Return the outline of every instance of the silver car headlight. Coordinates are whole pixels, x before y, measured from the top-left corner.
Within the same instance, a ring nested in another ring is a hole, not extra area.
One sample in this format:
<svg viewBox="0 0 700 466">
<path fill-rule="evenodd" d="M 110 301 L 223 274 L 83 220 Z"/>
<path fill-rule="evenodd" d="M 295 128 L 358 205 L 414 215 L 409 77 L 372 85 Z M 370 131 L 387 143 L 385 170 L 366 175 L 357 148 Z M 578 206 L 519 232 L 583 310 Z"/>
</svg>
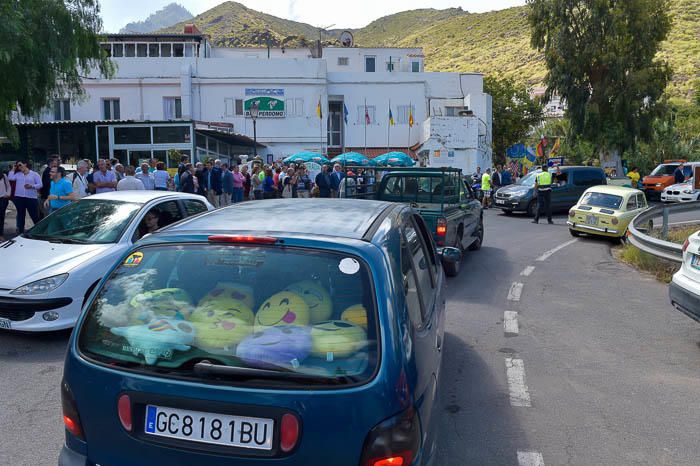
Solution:
<svg viewBox="0 0 700 466">
<path fill-rule="evenodd" d="M 16 295 L 34 295 L 46 293 L 53 291 L 66 281 L 69 275 L 70 274 L 65 273 L 26 284 L 15 289 L 9 294 Z"/>
<path fill-rule="evenodd" d="M 690 194 L 693 192 L 689 189 L 684 189 L 682 192 L 685 194 Z"/>
</svg>

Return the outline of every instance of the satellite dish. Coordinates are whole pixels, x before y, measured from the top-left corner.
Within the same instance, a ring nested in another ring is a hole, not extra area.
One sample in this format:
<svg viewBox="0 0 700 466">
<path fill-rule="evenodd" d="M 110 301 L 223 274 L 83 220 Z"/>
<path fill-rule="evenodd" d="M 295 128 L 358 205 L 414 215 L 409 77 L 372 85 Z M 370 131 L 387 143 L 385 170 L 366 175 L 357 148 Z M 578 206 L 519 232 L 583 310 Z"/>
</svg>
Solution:
<svg viewBox="0 0 700 466">
<path fill-rule="evenodd" d="M 354 39 L 352 33 L 349 31 L 343 31 L 340 36 L 340 41 L 343 47 L 352 47 L 354 44 Z"/>
</svg>

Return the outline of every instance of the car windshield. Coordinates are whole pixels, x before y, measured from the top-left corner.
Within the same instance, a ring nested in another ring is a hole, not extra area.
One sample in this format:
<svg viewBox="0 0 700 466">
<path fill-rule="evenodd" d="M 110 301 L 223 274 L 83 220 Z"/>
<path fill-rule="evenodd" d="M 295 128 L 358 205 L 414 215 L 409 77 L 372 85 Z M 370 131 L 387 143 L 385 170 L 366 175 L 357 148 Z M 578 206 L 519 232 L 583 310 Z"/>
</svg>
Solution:
<svg viewBox="0 0 700 466">
<path fill-rule="evenodd" d="M 621 196 L 596 192 L 587 192 L 582 198 L 580 204 L 583 205 L 612 209 L 619 209 L 623 199 Z"/>
<path fill-rule="evenodd" d="M 531 172 L 529 173 L 521 179 L 518 183 L 520 185 L 531 187 L 535 186 L 536 177 L 540 172 L 538 171 L 536 172 Z"/>
<path fill-rule="evenodd" d="M 343 254 L 304 249 L 265 247 L 248 245 L 172 244 L 145 247 L 129 256 L 110 276 L 89 309 L 79 337 L 79 348 L 86 356 L 111 366 L 166 376 L 193 378 L 228 383 L 260 382 L 261 377 L 271 383 L 343 385 L 367 380 L 374 374 L 378 361 L 377 323 L 374 294 L 368 267 L 359 259 Z"/>
<path fill-rule="evenodd" d="M 457 203 L 459 198 L 459 183 L 463 183 L 458 172 L 450 172 L 443 175 L 431 176 L 407 176 L 403 175 L 389 176 L 384 187 L 381 197 L 382 200 L 397 202 L 412 202 L 424 204 Z"/>
<path fill-rule="evenodd" d="M 44 218 L 25 234 L 26 238 L 32 239 L 63 242 L 70 242 L 90 244 L 104 244 L 117 242 L 132 219 L 142 206 L 140 204 L 102 199 L 85 199 L 70 204 Z"/>
<path fill-rule="evenodd" d="M 679 166 L 676 164 L 663 164 L 656 167 L 650 174 L 650 176 L 664 176 L 673 175 L 675 170 Z"/>
</svg>

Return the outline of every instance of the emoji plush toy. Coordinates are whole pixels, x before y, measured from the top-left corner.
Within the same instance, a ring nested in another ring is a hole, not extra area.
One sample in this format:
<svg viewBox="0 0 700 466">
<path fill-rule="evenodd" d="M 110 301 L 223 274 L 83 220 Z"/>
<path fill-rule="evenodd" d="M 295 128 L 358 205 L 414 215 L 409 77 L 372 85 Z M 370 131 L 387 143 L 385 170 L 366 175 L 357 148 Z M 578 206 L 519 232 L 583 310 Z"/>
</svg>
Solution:
<svg viewBox="0 0 700 466">
<path fill-rule="evenodd" d="M 163 357 L 170 358 L 173 350 L 186 351 L 190 349 L 195 337 L 195 328 L 189 323 L 181 320 L 165 319 L 157 319 L 147 324 L 114 328 L 110 329 L 113 334 L 124 337 L 129 343 L 131 352 L 135 355 L 143 355 L 147 365 L 154 365 L 158 359 Z"/>
<path fill-rule="evenodd" d="M 144 292 L 136 295 L 130 301 L 131 306 L 135 309 L 134 318 L 136 322 L 146 323 L 153 317 L 159 317 L 186 320 L 192 312 L 192 301 L 190 297 L 184 290 L 177 288 L 168 288 Z"/>
<path fill-rule="evenodd" d="M 254 333 L 241 342 L 236 349 L 236 356 L 248 364 L 257 367 L 271 367 L 278 366 L 295 368 L 308 357 L 311 347 L 311 333 L 310 328 L 292 325 L 285 325 L 265 328 L 263 331 Z"/>
<path fill-rule="evenodd" d="M 362 304 L 358 304 L 349 307 L 344 310 L 341 315 L 341 320 L 349 322 L 360 326 L 366 330 L 368 325 L 367 320 L 367 311 Z"/>
<path fill-rule="evenodd" d="M 295 293 L 302 297 L 308 306 L 310 313 L 310 320 L 312 324 L 318 323 L 330 319 L 332 314 L 332 304 L 330 295 L 325 289 L 316 283 L 310 280 L 305 280 L 288 286 L 285 290 Z"/>
<path fill-rule="evenodd" d="M 311 355 L 329 360 L 346 357 L 351 355 L 364 347 L 366 343 L 366 333 L 364 329 L 358 325 L 342 320 L 329 320 L 313 326 L 311 331 L 312 343 Z"/>
<path fill-rule="evenodd" d="M 283 325 L 292 325 L 305 326 L 309 324 L 310 320 L 310 315 L 308 306 L 301 296 L 295 293 L 283 291 L 272 296 L 261 305 L 255 317 L 255 331 L 261 331 L 268 327 Z"/>
<path fill-rule="evenodd" d="M 205 302 L 194 310 L 189 319 L 196 329 L 195 345 L 204 349 L 225 351 L 231 349 L 252 333 L 254 317 L 252 310 L 244 303 L 227 297 Z"/>
<path fill-rule="evenodd" d="M 243 302 L 247 307 L 252 309 L 255 304 L 254 293 L 251 287 L 245 285 L 230 283 L 218 283 L 215 288 L 208 293 L 200 300 L 199 305 L 201 305 L 208 301 L 223 299 L 232 299 Z"/>
</svg>

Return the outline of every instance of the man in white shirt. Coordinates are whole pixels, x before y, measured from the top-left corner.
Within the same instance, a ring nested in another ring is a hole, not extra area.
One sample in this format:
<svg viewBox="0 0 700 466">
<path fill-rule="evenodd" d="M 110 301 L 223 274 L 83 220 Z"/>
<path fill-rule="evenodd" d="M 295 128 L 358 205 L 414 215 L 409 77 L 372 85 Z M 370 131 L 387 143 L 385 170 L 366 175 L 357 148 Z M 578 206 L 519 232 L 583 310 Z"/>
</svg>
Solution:
<svg viewBox="0 0 700 466">
<path fill-rule="evenodd" d="M 132 166 L 128 166 L 125 171 L 126 174 L 124 178 L 118 182 L 117 187 L 117 191 L 136 190 L 145 190 L 143 182 L 139 179 L 135 177 L 135 168 Z"/>
<path fill-rule="evenodd" d="M 88 168 L 88 164 L 85 160 L 81 160 L 77 165 L 77 170 L 73 177 L 73 183 L 72 181 L 74 199 L 77 200 L 81 199 L 89 195 L 88 188 L 87 174 Z"/>
<path fill-rule="evenodd" d="M 8 175 L 8 180 L 16 182 L 14 201 L 17 211 L 17 226 L 18 234 L 24 234 L 26 214 L 28 212 L 35 225 L 39 221 L 38 200 L 38 191 L 42 186 L 41 177 L 35 172 L 31 170 L 31 164 L 24 161 L 16 163 L 15 167 Z"/>
<path fill-rule="evenodd" d="M 136 179 L 140 180 L 145 190 L 155 190 L 155 185 L 154 178 L 153 174 L 149 172 L 149 164 L 145 162 L 141 164 L 141 171 L 135 175 Z"/>
</svg>

